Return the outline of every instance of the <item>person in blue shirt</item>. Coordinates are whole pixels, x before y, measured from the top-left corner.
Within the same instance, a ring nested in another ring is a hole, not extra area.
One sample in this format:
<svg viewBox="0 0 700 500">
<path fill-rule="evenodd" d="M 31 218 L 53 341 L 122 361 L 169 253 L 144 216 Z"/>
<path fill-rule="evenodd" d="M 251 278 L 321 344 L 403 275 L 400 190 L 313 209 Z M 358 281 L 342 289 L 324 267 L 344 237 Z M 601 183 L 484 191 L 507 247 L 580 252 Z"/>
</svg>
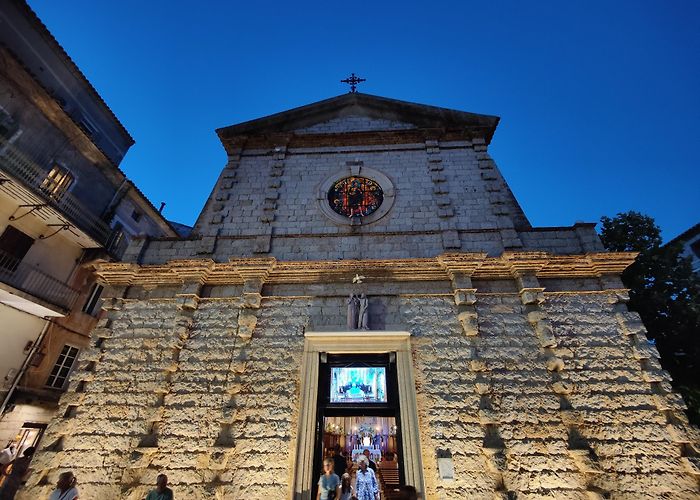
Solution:
<svg viewBox="0 0 700 500">
<path fill-rule="evenodd" d="M 317 500 L 339 500 L 341 495 L 341 481 L 338 475 L 334 473 L 334 461 L 331 457 L 324 459 L 323 464 L 324 473 L 321 476 L 318 483 L 319 488 L 318 489 Z"/>
</svg>

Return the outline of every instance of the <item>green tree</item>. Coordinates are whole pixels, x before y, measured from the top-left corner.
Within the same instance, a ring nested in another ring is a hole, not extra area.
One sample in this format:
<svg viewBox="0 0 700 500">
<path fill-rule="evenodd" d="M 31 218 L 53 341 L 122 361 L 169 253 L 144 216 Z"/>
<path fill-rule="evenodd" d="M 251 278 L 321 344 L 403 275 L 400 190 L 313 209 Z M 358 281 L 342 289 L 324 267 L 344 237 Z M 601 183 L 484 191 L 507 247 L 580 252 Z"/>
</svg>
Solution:
<svg viewBox="0 0 700 500">
<path fill-rule="evenodd" d="M 661 356 L 661 363 L 674 379 L 674 384 L 684 395 L 689 404 L 696 400 L 700 386 L 700 278 L 692 272 L 690 258 L 681 257 L 682 248 L 680 244 L 661 246 L 660 230 L 653 218 L 633 211 L 617 214 L 614 218 L 602 217 L 601 239 L 606 248 L 612 251 L 635 251 L 640 252 L 634 263 L 623 272 L 622 281 L 630 291 L 629 309 L 639 313 L 648 331 L 650 338 L 654 340 Z M 691 419 L 700 423 L 700 407 L 691 408 Z"/>
</svg>

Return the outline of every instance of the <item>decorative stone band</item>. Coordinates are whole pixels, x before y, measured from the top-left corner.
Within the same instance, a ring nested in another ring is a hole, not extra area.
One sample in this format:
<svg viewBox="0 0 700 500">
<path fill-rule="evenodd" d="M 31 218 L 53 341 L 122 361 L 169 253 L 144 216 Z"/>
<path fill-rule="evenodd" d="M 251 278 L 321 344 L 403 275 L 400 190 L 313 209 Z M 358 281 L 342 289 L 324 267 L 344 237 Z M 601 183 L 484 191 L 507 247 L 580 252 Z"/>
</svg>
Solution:
<svg viewBox="0 0 700 500">
<path fill-rule="evenodd" d="M 313 134 L 290 134 L 289 148 L 313 148 L 326 147 L 337 148 L 343 146 L 368 146 L 377 145 L 383 147 L 387 144 L 397 144 L 412 145 L 424 143 L 425 139 L 426 129 L 416 128 L 417 129 L 395 130 L 357 132 L 334 134 L 325 133 Z M 487 143 L 485 136 L 490 141 L 490 136 L 493 131 L 487 126 L 482 127 L 474 126 L 474 127 L 444 130 L 440 130 L 440 139 L 444 142 L 462 142 L 475 140 L 483 144 Z M 267 134 L 239 135 L 229 138 L 221 138 L 223 146 L 227 151 L 233 150 L 245 139 L 247 149 L 266 149 L 275 147 L 275 140 Z M 431 133 L 435 134 L 437 129 L 430 129 Z"/>
<path fill-rule="evenodd" d="M 497 257 L 490 257 L 483 253 L 448 253 L 434 258 L 382 260 L 304 261 L 277 261 L 274 257 L 232 258 L 227 262 L 215 262 L 210 259 L 174 260 L 162 265 L 142 265 L 121 262 L 98 264 L 96 272 L 101 282 L 111 286 L 151 286 L 183 284 L 194 279 L 199 283 L 208 285 L 243 284 L 253 278 L 264 283 L 316 283 L 351 282 L 354 275 L 359 272 L 368 281 L 435 281 L 450 280 L 457 274 L 467 274 L 473 279 L 511 279 L 519 277 L 524 269 L 538 278 L 599 278 L 604 275 L 619 274 L 631 264 L 637 255 L 633 252 L 590 253 L 575 255 L 554 255 L 543 252 L 507 252 Z"/>
</svg>

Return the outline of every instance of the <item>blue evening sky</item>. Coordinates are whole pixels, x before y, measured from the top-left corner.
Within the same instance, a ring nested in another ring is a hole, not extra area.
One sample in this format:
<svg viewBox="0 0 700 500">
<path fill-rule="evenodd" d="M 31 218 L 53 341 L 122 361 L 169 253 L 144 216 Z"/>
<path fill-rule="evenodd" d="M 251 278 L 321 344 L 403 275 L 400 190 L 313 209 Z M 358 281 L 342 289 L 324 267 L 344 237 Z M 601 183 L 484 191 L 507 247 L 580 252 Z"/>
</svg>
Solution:
<svg viewBox="0 0 700 500">
<path fill-rule="evenodd" d="M 694 0 L 652 1 L 593 1 L 317 2 L 150 1 L 30 0 L 31 6 L 81 68 L 136 140 L 121 166 L 153 202 L 167 201 L 166 217 L 192 225 L 226 160 L 213 129 L 304 105 L 348 91 L 338 81 L 353 71 L 368 79 L 360 88 L 366 93 L 502 117 L 490 151 L 534 226 L 570 225 L 633 209 L 655 217 L 667 241 L 700 220 L 700 2 Z"/>
</svg>

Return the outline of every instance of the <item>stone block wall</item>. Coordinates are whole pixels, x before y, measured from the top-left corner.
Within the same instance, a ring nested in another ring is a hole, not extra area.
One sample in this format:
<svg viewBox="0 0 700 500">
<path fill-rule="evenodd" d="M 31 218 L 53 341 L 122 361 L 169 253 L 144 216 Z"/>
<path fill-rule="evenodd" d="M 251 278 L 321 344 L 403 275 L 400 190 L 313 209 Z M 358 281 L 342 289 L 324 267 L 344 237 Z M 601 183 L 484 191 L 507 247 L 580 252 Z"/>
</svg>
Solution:
<svg viewBox="0 0 700 500">
<path fill-rule="evenodd" d="M 386 258 L 427 258 L 434 257 L 445 252 L 441 232 L 408 233 L 368 233 L 359 235 L 339 233 L 288 235 L 278 235 L 268 240 L 269 255 L 286 260 L 381 259 Z M 260 239 L 254 236 L 215 236 L 209 237 L 197 237 L 187 240 L 165 239 L 136 239 L 128 248 L 123 260 L 127 262 L 138 262 L 145 265 L 162 264 L 175 259 L 198 258 L 210 258 L 217 262 L 226 262 L 232 257 L 252 257 L 261 255 L 255 251 Z M 553 228 L 540 228 L 516 232 L 516 239 L 524 244 L 520 249 L 544 251 L 556 254 L 571 255 L 604 250 L 593 224 L 578 224 L 571 227 Z M 467 252 L 484 252 L 493 256 L 500 255 L 506 249 L 502 232 L 497 229 L 485 230 L 456 230 L 460 250 Z"/>
<path fill-rule="evenodd" d="M 375 145 L 311 146 L 299 142 L 304 134 L 285 139 L 266 149 L 240 147 L 229 155 L 229 160 L 196 224 L 194 232 L 205 237 L 214 238 L 228 250 L 235 250 L 237 255 L 269 253 L 279 258 L 298 259 L 306 256 L 304 251 L 295 251 L 293 239 L 303 247 L 316 244 L 322 236 L 337 245 L 321 258 L 348 258 L 338 248 L 355 248 L 353 258 L 377 258 L 376 245 L 386 244 L 383 255 L 389 257 L 405 257 L 405 244 L 411 245 L 412 257 L 422 253 L 434 255 L 447 248 L 461 248 L 460 232 L 497 232 L 498 247 L 523 247 L 514 229 L 529 230 L 529 225 L 521 209 L 488 153 L 484 140 L 442 141 L 430 139 L 417 143 Z M 396 196 L 393 208 L 384 217 L 370 224 L 357 226 L 338 224 L 326 217 L 318 204 L 328 202 L 318 189 L 325 179 L 348 169 L 350 163 L 365 167 L 379 171 L 391 180 Z M 365 237 L 373 244 L 362 244 Z"/>
<path fill-rule="evenodd" d="M 212 194 L 214 198 L 227 198 L 212 206 L 212 220 L 203 219 L 196 229 L 202 234 L 218 234 L 228 236 L 264 234 L 265 223 L 260 216 L 270 183 L 279 184 L 278 197 L 274 200 L 274 235 L 350 232 L 350 228 L 338 226 L 324 216 L 318 208 L 318 187 L 325 178 L 346 168 L 346 163 L 359 161 L 365 166 L 381 171 L 391 179 L 397 192 L 396 202 L 392 211 L 379 221 L 360 229 L 362 233 L 376 233 L 416 231 L 421 232 L 440 230 L 443 220 L 438 214 L 438 207 L 425 144 L 407 144 L 399 146 L 371 147 L 352 146 L 340 151 L 336 148 L 289 148 L 284 156 L 284 168 L 280 175 L 271 177 L 275 156 L 274 150 L 243 150 L 238 161 L 234 163 L 235 177 Z M 443 146 L 443 172 L 449 173 L 454 185 L 453 196 L 459 197 L 462 210 L 460 224 L 464 229 L 496 228 L 497 223 L 486 195 L 485 184 L 481 178 L 473 150 L 462 143 L 446 150 Z M 441 183 L 449 183 L 447 176 L 440 172 Z M 220 223 L 214 222 L 216 213 L 224 216 Z"/>
<path fill-rule="evenodd" d="M 517 294 L 486 294 L 477 296 L 478 336 L 463 336 L 451 299 L 406 299 L 402 312 L 411 319 L 423 444 L 430 456 L 424 456 L 427 486 L 436 498 L 494 498 L 494 493 L 503 498 L 649 498 L 696 498 L 698 494 L 698 472 L 684 453 L 684 440 L 698 438 L 697 430 L 688 427 L 682 411 L 683 405 L 667 384 L 658 390 L 648 380 L 669 377 L 660 371 L 653 347 L 649 346 L 636 314 L 628 313 L 624 305 L 612 303 L 608 294 L 553 293 L 536 309 L 522 303 Z M 437 477 L 436 449 L 449 449 L 455 461 L 455 481 L 441 482 Z M 545 348 L 531 319 L 536 316 L 550 322 L 555 343 Z"/>
<path fill-rule="evenodd" d="M 304 260 L 357 259 L 368 258 L 379 259 L 391 256 L 395 258 L 429 258 L 438 255 L 444 251 L 441 238 L 430 234 L 393 234 L 389 235 L 377 233 L 358 236 L 339 234 L 328 235 L 278 236 L 270 242 L 270 256 Z M 232 237 L 219 236 L 194 238 L 187 240 L 163 239 L 135 239 L 128 248 L 123 260 L 147 265 L 162 264 L 175 259 L 198 258 L 210 258 L 217 262 L 226 262 L 232 257 L 253 257 L 261 255 L 253 251 L 258 241 L 255 237 Z M 591 237 L 581 238 L 579 229 L 575 226 L 571 228 L 541 229 L 517 233 L 518 238 L 528 242 L 524 248 L 562 254 L 577 254 L 604 250 L 593 227 L 586 228 Z M 497 230 L 487 231 L 457 231 L 461 250 L 472 252 L 485 252 L 491 255 L 500 255 L 505 249 L 501 232 Z"/>
<path fill-rule="evenodd" d="M 416 126 L 412 124 L 388 119 L 374 118 L 368 116 L 354 115 L 349 115 L 328 120 L 306 127 L 296 129 L 294 133 L 301 134 L 317 134 L 322 133 L 324 134 L 337 133 L 376 131 L 416 129 Z"/>
<path fill-rule="evenodd" d="M 614 291 L 596 290 L 585 280 L 555 283 L 560 290 L 535 297 L 521 294 L 514 281 L 475 281 L 475 329 L 466 329 L 449 282 L 370 284 L 374 311 L 411 332 L 421 442 L 427 498 L 686 499 L 700 495 L 691 444 L 698 442 L 697 430 L 688 426 L 679 397 L 673 394 L 637 315 L 627 312 L 623 297 Z M 177 497 L 237 499 L 290 498 L 299 411 L 299 378 L 305 330 L 317 325 L 344 330 L 346 285 L 319 282 L 311 285 L 266 285 L 261 302 L 245 300 L 246 288 L 209 287 L 205 299 L 185 299 L 171 289 L 131 290 L 128 298 L 107 301 L 108 314 L 96 331 L 92 350 L 84 356 L 60 405 L 59 417 L 50 426 L 34 464 L 35 472 L 21 498 L 36 498 L 47 493 L 61 470 L 73 469 L 85 498 L 142 499 L 160 471 L 168 473 Z M 451 452 L 455 468 L 454 481 L 439 480 L 436 456 L 438 450 Z"/>
</svg>

